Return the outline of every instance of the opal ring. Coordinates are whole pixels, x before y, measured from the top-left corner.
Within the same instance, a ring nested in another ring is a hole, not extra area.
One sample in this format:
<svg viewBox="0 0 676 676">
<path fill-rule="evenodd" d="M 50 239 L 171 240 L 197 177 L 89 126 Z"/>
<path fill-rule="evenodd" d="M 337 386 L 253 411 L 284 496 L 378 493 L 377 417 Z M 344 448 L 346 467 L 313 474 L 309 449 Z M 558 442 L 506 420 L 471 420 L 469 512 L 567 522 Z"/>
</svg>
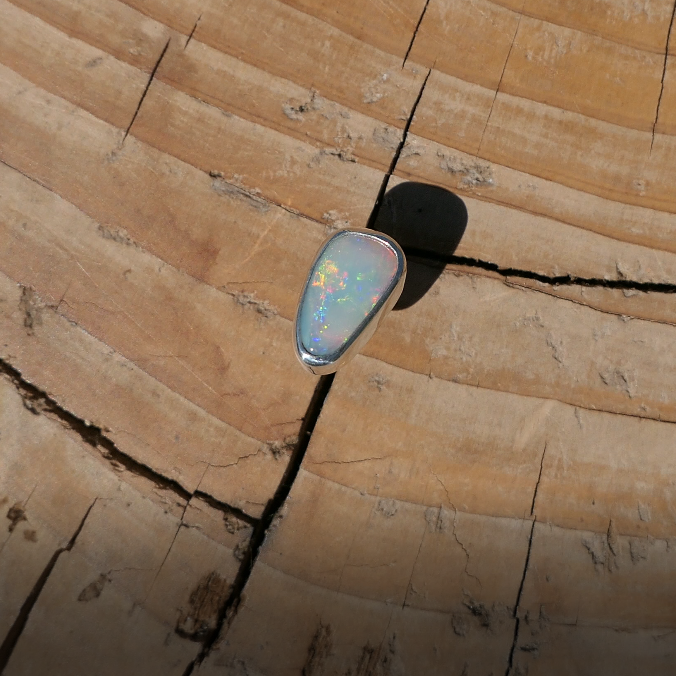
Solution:
<svg viewBox="0 0 676 676">
<path fill-rule="evenodd" d="M 389 236 L 367 229 L 340 230 L 327 239 L 320 248 L 311 267 L 300 296 L 294 330 L 296 354 L 305 368 L 318 376 L 334 372 L 358 352 L 372 336 L 382 319 L 396 303 L 402 291 L 406 274 L 406 259 L 399 245 Z"/>
</svg>

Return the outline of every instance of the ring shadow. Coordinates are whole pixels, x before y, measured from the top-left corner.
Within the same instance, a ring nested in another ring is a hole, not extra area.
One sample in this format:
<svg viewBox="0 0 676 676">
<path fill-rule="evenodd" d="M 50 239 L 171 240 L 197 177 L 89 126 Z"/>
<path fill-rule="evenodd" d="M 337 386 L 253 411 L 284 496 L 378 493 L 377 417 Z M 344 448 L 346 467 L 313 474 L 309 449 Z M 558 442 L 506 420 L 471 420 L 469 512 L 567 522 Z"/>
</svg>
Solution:
<svg viewBox="0 0 676 676">
<path fill-rule="evenodd" d="M 406 182 L 398 185 L 386 193 L 374 224 L 373 229 L 393 237 L 403 249 L 407 259 L 407 274 L 404 288 L 394 310 L 401 310 L 411 307 L 425 295 L 440 276 L 445 267 L 444 259 L 453 255 L 466 229 L 468 218 L 467 209 L 463 200 L 451 191 L 437 186 L 415 182 Z M 431 256 L 431 260 L 424 260 L 426 255 Z"/>
</svg>

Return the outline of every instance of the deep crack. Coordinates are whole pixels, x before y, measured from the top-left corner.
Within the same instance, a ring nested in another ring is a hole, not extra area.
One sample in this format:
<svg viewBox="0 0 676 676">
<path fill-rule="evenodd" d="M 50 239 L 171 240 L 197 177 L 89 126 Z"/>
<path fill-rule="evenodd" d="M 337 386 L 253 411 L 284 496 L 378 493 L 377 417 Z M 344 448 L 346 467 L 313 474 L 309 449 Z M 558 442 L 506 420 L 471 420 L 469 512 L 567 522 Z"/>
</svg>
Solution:
<svg viewBox="0 0 676 676">
<path fill-rule="evenodd" d="M 367 228 L 373 229 L 377 219 L 389 181 L 394 172 L 400 156 L 406 142 L 410 127 L 414 118 L 416 110 L 421 100 L 425 88 L 431 73 L 431 68 L 427 74 L 411 109 L 410 113 L 403 130 L 401 140 L 394 154 L 388 170 L 383 179 L 372 211 L 367 223 Z"/>
<path fill-rule="evenodd" d="M 206 503 L 213 508 L 223 513 L 225 518 L 226 516 L 231 515 L 237 519 L 249 525 L 254 527 L 259 523 L 260 519 L 253 517 L 244 511 L 240 509 L 222 502 L 218 500 L 209 494 L 199 490 L 195 490 L 191 497 L 199 499 Z"/>
<path fill-rule="evenodd" d="M 24 630 L 31 612 L 47 582 L 60 556 L 65 552 L 71 551 L 97 499 L 95 499 L 89 507 L 66 546 L 57 549 L 50 559 L 21 608 L 14 622 L 8 632 L 0 648 L 0 674 L 3 673 Z"/>
<path fill-rule="evenodd" d="M 513 613 L 513 617 L 515 621 L 514 635 L 508 658 L 508 664 L 505 672 L 505 676 L 509 676 L 512 674 L 514 655 L 518 641 L 520 623 L 520 619 L 518 614 L 521 599 L 529 566 L 535 527 L 536 519 L 533 519 L 528 544 L 524 568 L 518 591 Z"/>
<path fill-rule="evenodd" d="M 480 269 L 497 273 L 502 276 L 534 280 L 552 286 L 567 286 L 600 287 L 614 289 L 636 290 L 641 292 L 676 293 L 676 284 L 652 282 L 640 282 L 627 279 L 610 279 L 579 277 L 574 275 L 566 275 L 552 276 L 530 271 L 513 268 L 502 267 L 498 264 L 468 257 L 449 255 L 440 255 L 427 250 L 405 247 L 404 251 L 406 255 L 447 265 L 454 265 Z"/>
<path fill-rule="evenodd" d="M 194 670 L 209 654 L 218 638 L 236 614 L 243 594 L 262 546 L 273 523 L 280 513 L 298 474 L 316 424 L 336 374 L 330 374 L 320 377 L 309 405 L 300 430 L 298 443 L 292 454 L 283 477 L 273 497 L 268 501 L 260 520 L 256 526 L 227 600 L 220 612 L 215 629 L 207 636 L 197 657 L 187 667 L 182 676 L 190 676 Z"/>
<path fill-rule="evenodd" d="M 78 417 L 63 407 L 47 393 L 41 390 L 24 378 L 20 371 L 4 360 L 0 358 L 0 375 L 4 374 L 13 384 L 24 401 L 27 408 L 35 413 L 46 413 L 51 415 L 67 428 L 78 435 L 83 441 L 103 455 L 106 460 L 119 466 L 137 476 L 143 477 L 161 489 L 169 491 L 187 503 L 194 497 L 200 498 L 216 509 L 227 514 L 232 514 L 251 524 L 257 523 L 257 520 L 238 509 L 220 501 L 201 491 L 190 492 L 177 481 L 166 477 L 123 452 L 104 432 L 102 428 Z"/>
<path fill-rule="evenodd" d="M 410 53 L 417 35 L 422 22 L 428 7 L 430 0 L 426 0 L 425 4 L 422 11 L 417 23 L 415 29 L 408 47 L 403 60 L 402 68 L 405 66 Z"/>
</svg>

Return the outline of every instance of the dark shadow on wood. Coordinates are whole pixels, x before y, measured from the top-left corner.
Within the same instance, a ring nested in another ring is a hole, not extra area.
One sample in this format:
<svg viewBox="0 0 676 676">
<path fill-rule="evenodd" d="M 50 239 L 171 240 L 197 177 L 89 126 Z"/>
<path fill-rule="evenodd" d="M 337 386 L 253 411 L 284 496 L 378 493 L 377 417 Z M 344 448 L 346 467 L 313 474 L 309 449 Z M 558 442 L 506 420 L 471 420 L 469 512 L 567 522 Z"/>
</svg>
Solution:
<svg viewBox="0 0 676 676">
<path fill-rule="evenodd" d="M 373 228 L 393 237 L 406 252 L 415 251 L 416 257 L 429 255 L 436 260 L 422 261 L 413 260 L 407 252 L 408 271 L 405 286 L 400 299 L 394 309 L 401 310 L 410 307 L 424 296 L 441 274 L 445 266 L 440 260 L 453 255 L 466 229 L 468 214 L 464 201 L 452 192 L 441 187 L 415 182 L 407 182 L 398 185 L 385 194 L 382 205 L 378 212 Z"/>
</svg>

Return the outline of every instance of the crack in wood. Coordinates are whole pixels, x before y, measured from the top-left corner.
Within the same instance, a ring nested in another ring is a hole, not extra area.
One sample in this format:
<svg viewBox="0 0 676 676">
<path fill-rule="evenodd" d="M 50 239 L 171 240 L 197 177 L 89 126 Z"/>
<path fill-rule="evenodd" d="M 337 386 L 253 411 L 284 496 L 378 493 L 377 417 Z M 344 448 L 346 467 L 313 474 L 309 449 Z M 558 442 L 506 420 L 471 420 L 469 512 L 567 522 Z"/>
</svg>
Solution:
<svg viewBox="0 0 676 676">
<path fill-rule="evenodd" d="M 657 102 L 655 118 L 653 123 L 649 156 L 651 156 L 655 138 L 656 128 L 659 117 L 661 103 L 664 91 L 666 73 L 668 62 L 670 40 L 675 18 L 676 18 L 676 3 L 675 1 L 667 34 L 663 66 L 660 89 Z"/>
<path fill-rule="evenodd" d="M 415 559 L 411 568 L 411 572 L 407 583 L 401 608 L 403 610 L 407 606 L 407 602 L 409 595 L 413 592 L 414 594 L 414 588 L 412 583 L 414 575 L 416 571 L 416 566 L 425 540 L 426 532 L 424 530 L 422 535 Z"/>
<path fill-rule="evenodd" d="M 525 561 L 524 568 L 518 591 L 513 613 L 513 617 L 515 621 L 514 635 L 513 640 L 508 657 L 507 667 L 505 672 L 505 676 L 513 676 L 513 666 L 514 656 L 519 637 L 520 619 L 518 613 L 521 599 L 529 566 L 534 536 L 534 530 L 537 520 L 533 519 L 530 532 L 527 551 Z"/>
<path fill-rule="evenodd" d="M 609 279 L 580 277 L 573 275 L 562 275 L 554 276 L 521 269 L 503 267 L 498 264 L 474 258 L 454 255 L 440 255 L 427 250 L 404 247 L 404 254 L 427 261 L 470 268 L 475 268 L 497 273 L 501 276 L 534 280 L 552 286 L 573 286 L 592 287 L 662 293 L 669 294 L 676 293 L 676 283 L 648 282 L 640 282 L 628 279 Z"/>
<path fill-rule="evenodd" d="M 639 282 L 626 279 L 612 280 L 596 278 L 587 278 L 570 275 L 552 276 L 515 268 L 504 268 L 493 262 L 467 257 L 450 255 L 440 255 L 428 250 L 404 247 L 405 255 L 450 265 L 455 265 L 478 268 L 497 273 L 501 275 L 534 280 L 553 286 L 573 286 L 600 287 L 663 293 L 676 293 L 676 284 L 649 282 Z M 387 174 L 385 176 L 366 227 L 372 228 L 376 221 L 389 182 L 403 148 L 416 106 L 420 99 L 427 80 L 426 78 L 415 105 L 405 127 L 404 136 L 396 152 Z M 218 175 L 219 180 L 245 195 L 253 197 L 274 207 L 278 207 L 296 216 L 300 216 L 324 227 L 326 223 L 292 208 L 259 195 L 226 180 Z M 0 163 L 54 194 L 64 198 L 43 182 L 0 159 Z M 204 172 L 212 178 L 219 172 Z M 87 213 L 76 207 L 89 218 Z"/>
<path fill-rule="evenodd" d="M 187 38 L 186 43 L 184 47 L 184 51 L 186 49 L 193 37 L 199 23 L 202 17 L 202 14 L 200 14 L 197 19 L 190 33 Z"/>
<path fill-rule="evenodd" d="M 429 69 L 411 109 L 402 132 L 402 138 L 394 154 L 388 170 L 383 179 L 371 213 L 366 226 L 369 229 L 374 229 L 389 181 L 393 174 L 407 139 L 408 134 L 415 115 L 416 110 L 422 98 L 426 86 L 431 73 L 433 69 Z"/>
<path fill-rule="evenodd" d="M 221 502 L 211 495 L 198 489 L 192 494 L 192 498 L 199 499 L 206 503 L 213 508 L 223 513 L 224 517 L 231 516 L 253 527 L 259 523 L 260 519 L 253 517 L 241 509 L 225 503 Z"/>
<path fill-rule="evenodd" d="M 376 456 L 356 459 L 350 460 L 333 460 L 313 461 L 309 463 L 315 466 L 319 465 L 332 464 L 352 464 L 372 461 L 376 461 L 390 458 L 390 455 L 383 456 Z"/>
<path fill-rule="evenodd" d="M 91 511 L 98 499 L 97 497 L 88 508 L 68 543 L 55 551 L 26 599 L 0 647 L 0 674 L 3 673 L 11 658 L 15 648 L 19 641 L 30 616 L 31 612 L 39 598 L 58 560 L 63 553 L 71 551 L 77 540 Z"/>
<path fill-rule="evenodd" d="M 453 506 L 454 511 L 454 515 L 452 527 L 452 534 L 456 543 L 460 546 L 463 551 L 465 556 L 465 560 L 464 573 L 469 577 L 475 579 L 478 583 L 481 588 L 482 586 L 481 580 L 475 575 L 469 572 L 468 568 L 470 559 L 470 555 L 469 551 L 466 546 L 459 538 L 456 531 L 457 527 L 457 509 Z"/>
<path fill-rule="evenodd" d="M 136 109 L 122 139 L 122 143 L 123 145 L 138 114 L 161 62 L 165 55 L 170 43 L 171 39 L 169 37 L 152 70 L 148 81 L 143 91 Z"/>
<path fill-rule="evenodd" d="M 28 409 L 37 414 L 44 413 L 50 414 L 68 429 L 77 434 L 83 441 L 103 455 L 106 460 L 119 466 L 133 474 L 147 479 L 158 488 L 169 491 L 188 504 L 192 498 L 198 498 L 225 514 L 231 514 L 252 525 L 258 524 L 258 520 L 239 509 L 218 500 L 212 496 L 198 489 L 192 492 L 183 487 L 178 481 L 168 478 L 123 452 L 104 432 L 102 428 L 78 417 L 63 407 L 48 394 L 26 380 L 19 370 L 4 360 L 0 358 L 0 375 L 7 377 L 18 391 Z"/>
<path fill-rule="evenodd" d="M 314 217 L 282 203 L 271 199 L 260 194 L 255 190 L 250 189 L 225 178 L 222 172 L 215 170 L 205 171 L 212 180 L 212 187 L 218 194 L 235 198 L 242 198 L 249 201 L 250 205 L 258 207 L 261 211 L 265 211 L 264 207 L 274 207 L 279 208 L 295 216 L 303 218 L 326 227 L 327 222 Z M 209 106 L 216 107 L 211 104 L 195 97 L 192 97 L 204 104 Z"/>
<path fill-rule="evenodd" d="M 417 23 L 415 29 L 408 47 L 404 57 L 402 65 L 402 70 L 406 64 L 408 58 L 412 48 L 422 22 L 428 7 L 430 0 L 426 0 L 425 4 L 422 11 Z"/>
<path fill-rule="evenodd" d="M 545 457 L 547 447 L 547 443 L 545 442 L 540 464 L 539 472 L 534 491 L 531 505 L 530 516 L 534 516 L 535 505 L 538 491 L 540 484 L 542 476 Z"/>
<path fill-rule="evenodd" d="M 188 664 L 182 676 L 190 676 L 209 654 L 219 637 L 225 634 L 237 613 L 243 593 L 261 549 L 270 530 L 284 505 L 297 476 L 304 458 L 314 429 L 332 385 L 335 373 L 320 377 L 303 420 L 297 444 L 292 454 L 284 474 L 273 497 L 269 500 L 258 523 L 255 528 L 239 569 L 232 586 L 232 590 L 221 610 L 214 630 L 204 638 L 202 648 L 196 658 Z"/>
<path fill-rule="evenodd" d="M 581 306 L 596 312 L 619 318 L 649 322 L 666 326 L 676 326 L 676 322 L 655 319 L 645 316 L 640 316 L 634 312 L 622 312 L 603 309 L 596 305 L 583 300 L 560 295 L 555 292 L 556 286 L 551 289 L 543 288 L 539 288 L 526 284 L 521 284 L 513 280 L 506 279 L 502 281 L 508 287 L 520 290 L 526 290 L 547 295 L 551 297 Z"/>
<path fill-rule="evenodd" d="M 103 433 L 102 429 L 74 416 L 60 407 L 45 393 L 40 391 L 22 378 L 18 371 L 0 360 L 0 371 L 5 371 L 14 381 L 13 372 L 19 377 L 22 390 L 33 388 L 36 394 L 50 404 L 49 410 L 63 420 L 62 413 L 67 417 L 68 426 L 79 434 L 90 445 L 106 448 L 109 443 L 116 455 L 116 460 L 135 473 L 139 473 L 186 498 L 199 497 L 219 509 L 228 509 L 256 527 L 256 542 L 252 539 L 247 557 L 243 562 L 238 575 L 239 585 L 223 607 L 217 628 L 205 643 L 200 655 L 184 673 L 189 675 L 208 653 L 226 622 L 230 621 L 236 612 L 252 569 L 274 519 L 279 513 L 296 479 L 316 423 L 333 381 L 333 376 L 325 376 L 320 380 L 305 417 L 299 441 L 276 493 L 269 502 L 260 520 L 253 519 L 240 510 L 236 510 L 199 491 L 191 493 L 175 482 L 162 476 L 123 453 Z M 668 293 L 676 293 L 676 285 L 578 278 L 573 276 L 550 277 L 536 273 L 500 267 L 493 263 L 451 256 L 448 262 L 495 271 L 502 275 L 532 279 L 552 285 L 600 286 L 609 288 L 632 289 Z M 20 624 L 17 636 L 4 663 L 5 645 L 12 634 L 13 627 L 0 648 L 0 674 L 6 665 L 34 606 L 61 553 L 72 549 L 96 500 L 86 512 L 82 521 L 66 547 L 57 550 L 48 564 L 25 603 L 15 624 Z M 431 72 L 429 70 L 406 123 L 401 140 L 377 197 L 369 224 L 374 222 L 388 184 L 406 142 L 409 129 Z M 515 625 L 514 640 L 510 652 L 507 673 L 511 672 L 519 630 L 518 609 L 529 565 L 535 524 L 533 519 L 523 573 L 514 609 Z M 154 67 L 124 136 L 123 143 L 129 133 L 169 45 L 168 40 Z M 650 147 L 652 151 L 666 74 L 669 41 L 676 11 L 675 5 L 669 29 L 660 94 L 658 100 Z M 402 68 L 406 63 L 429 3 L 426 1 L 403 61 Z M 531 516 L 533 516 L 546 450 L 545 443 L 531 507 Z M 508 53 L 493 101 L 494 104 L 509 58 Z M 187 39 L 184 49 L 188 46 L 200 20 L 200 15 Z M 453 534 L 469 560 L 469 554 L 456 535 L 454 518 Z M 35 595 L 25 614 L 22 626 L 19 621 L 34 593 Z M 484 131 L 485 133 L 493 108 L 492 103 Z"/>
<path fill-rule="evenodd" d="M 485 133 L 487 129 L 500 88 L 513 47 L 517 37 L 521 21 L 523 17 L 523 9 L 525 5 L 525 0 L 523 1 L 513 38 L 505 60 L 498 84 L 496 88 L 489 112 L 482 132 L 475 157 L 479 156 Z"/>
</svg>

